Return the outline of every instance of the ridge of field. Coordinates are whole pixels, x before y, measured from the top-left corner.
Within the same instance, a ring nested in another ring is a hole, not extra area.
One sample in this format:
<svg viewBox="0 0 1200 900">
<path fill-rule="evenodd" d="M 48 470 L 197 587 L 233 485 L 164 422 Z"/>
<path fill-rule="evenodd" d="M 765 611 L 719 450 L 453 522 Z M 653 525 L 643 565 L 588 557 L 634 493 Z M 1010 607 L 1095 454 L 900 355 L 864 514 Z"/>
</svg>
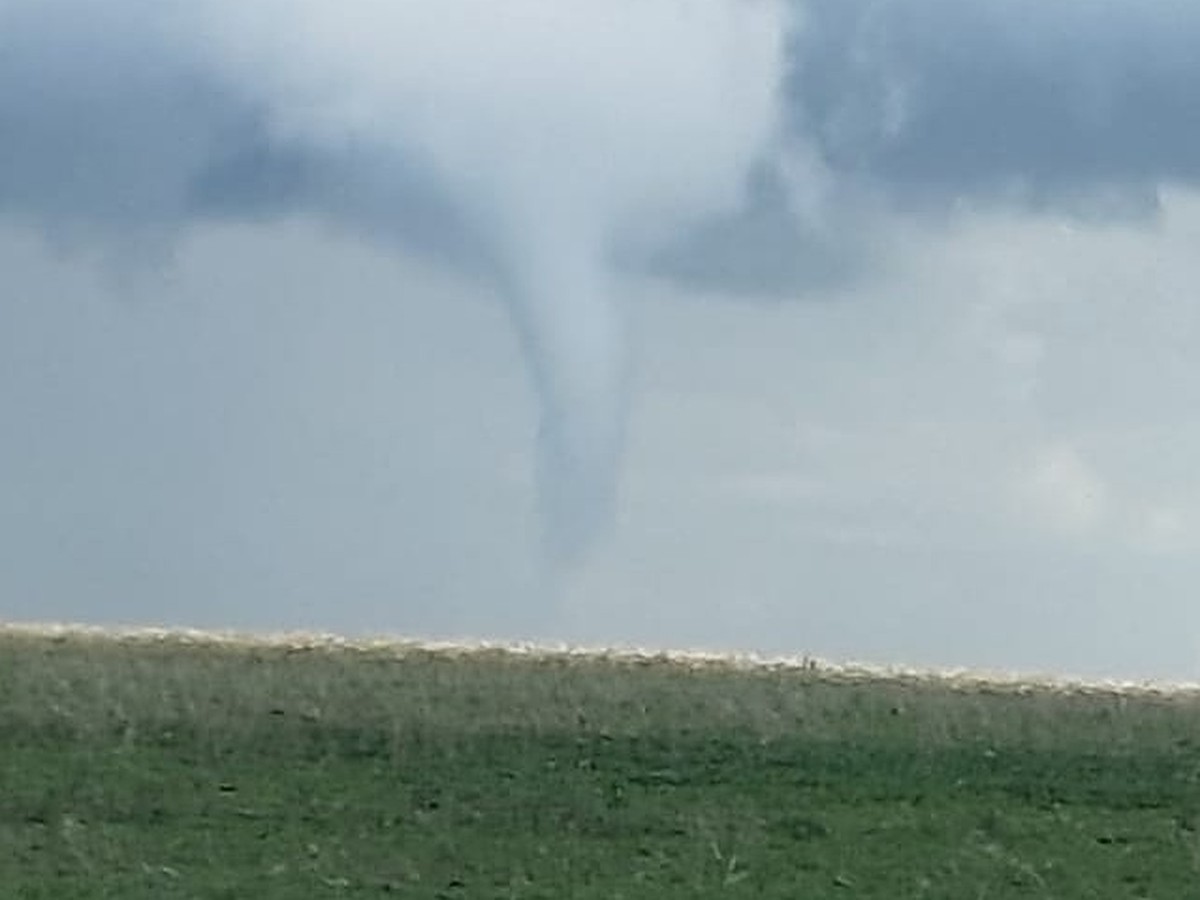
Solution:
<svg viewBox="0 0 1200 900">
<path fill-rule="evenodd" d="M 700 654 L 345 639 L 329 635 L 258 636 L 179 630 L 0 625 L 0 884 L 14 898 L 207 897 L 631 898 L 1200 897 L 1200 692 L 1193 687 L 1026 680 Z"/>
<path fill-rule="evenodd" d="M 161 642 L 238 647 L 285 647 L 294 650 L 334 649 L 395 653 L 431 653 L 454 657 L 472 653 L 583 662 L 603 660 L 622 663 L 676 665 L 689 669 L 703 668 L 737 670 L 798 670 L 818 674 L 825 680 L 946 684 L 962 690 L 1010 690 L 1022 693 L 1042 691 L 1085 694 L 1119 694 L 1131 696 L 1200 695 L 1200 682 L 1156 679 L 1100 679 L 1055 673 L 1003 671 L 961 667 L 946 668 L 833 661 L 806 654 L 794 656 L 694 649 L 580 645 L 558 642 L 429 639 L 386 635 L 351 637 L 339 633 L 303 630 L 264 632 L 163 626 L 99 625 L 56 622 L 0 622 L 0 637 L 9 634 L 65 639 L 98 639 L 122 642 Z"/>
</svg>

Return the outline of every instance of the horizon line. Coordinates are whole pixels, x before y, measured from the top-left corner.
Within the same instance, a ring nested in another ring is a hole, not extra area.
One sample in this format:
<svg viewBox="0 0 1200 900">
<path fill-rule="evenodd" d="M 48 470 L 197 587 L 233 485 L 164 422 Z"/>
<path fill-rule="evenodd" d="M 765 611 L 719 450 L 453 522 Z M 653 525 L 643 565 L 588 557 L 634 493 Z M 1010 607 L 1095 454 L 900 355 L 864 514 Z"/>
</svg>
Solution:
<svg viewBox="0 0 1200 900">
<path fill-rule="evenodd" d="M 1200 698 L 1200 682 L 1092 678 L 1053 673 L 990 670 L 986 668 L 884 665 L 852 660 L 836 661 L 807 654 L 769 655 L 745 651 L 593 645 L 512 639 L 442 639 L 381 633 L 357 638 L 329 631 L 291 630 L 214 629 L 157 625 L 98 625 L 75 622 L 0 621 L 0 637 L 23 636 L 64 640 L 74 637 L 133 643 L 167 642 L 240 647 L 258 646 L 301 650 L 391 651 L 400 659 L 405 653 L 420 652 L 449 656 L 496 654 L 517 658 L 560 659 L 638 664 L 669 663 L 696 669 L 712 669 L 744 672 L 775 671 L 809 673 L 829 681 L 859 682 L 888 681 L 912 684 L 939 685 L 957 690 L 990 689 L 1021 693 L 1111 694 L 1146 697 Z"/>
</svg>

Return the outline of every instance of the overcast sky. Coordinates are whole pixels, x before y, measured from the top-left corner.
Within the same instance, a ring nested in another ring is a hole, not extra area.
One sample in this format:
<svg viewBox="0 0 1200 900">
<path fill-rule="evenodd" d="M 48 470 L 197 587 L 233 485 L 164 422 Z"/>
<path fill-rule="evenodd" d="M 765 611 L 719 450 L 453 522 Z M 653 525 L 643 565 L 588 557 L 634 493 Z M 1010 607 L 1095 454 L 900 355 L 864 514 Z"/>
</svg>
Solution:
<svg viewBox="0 0 1200 900">
<path fill-rule="evenodd" d="M 1200 9 L 1187 2 L 760 0 L 448 0 L 413 5 L 373 0 L 197 0 L 184 9 L 148 0 L 0 0 L 0 618 L 555 640 L 819 655 L 836 660 L 1200 680 L 1200 419 L 1199 192 Z"/>
</svg>

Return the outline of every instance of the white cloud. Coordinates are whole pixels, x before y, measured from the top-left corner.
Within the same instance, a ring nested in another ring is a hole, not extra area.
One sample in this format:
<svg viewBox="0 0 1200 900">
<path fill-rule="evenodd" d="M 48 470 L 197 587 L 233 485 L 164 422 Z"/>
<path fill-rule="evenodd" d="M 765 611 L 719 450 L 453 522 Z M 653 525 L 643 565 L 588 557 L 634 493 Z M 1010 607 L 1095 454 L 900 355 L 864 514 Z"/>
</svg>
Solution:
<svg viewBox="0 0 1200 900">
<path fill-rule="evenodd" d="M 1200 529 L 1197 522 L 1196 510 L 1188 510 L 1172 504 L 1150 505 L 1139 511 L 1133 518 L 1134 529 L 1130 541 L 1133 546 L 1149 553 L 1169 556 L 1194 553 L 1200 545 Z"/>
<path fill-rule="evenodd" d="M 1017 495 L 1034 526 L 1065 537 L 1081 538 L 1093 535 L 1101 528 L 1108 513 L 1109 499 L 1107 486 L 1093 467 L 1076 448 L 1065 442 L 1059 441 L 1038 449 L 1019 476 Z"/>
<path fill-rule="evenodd" d="M 788 14 L 779 2 L 733 3 L 723 0 L 612 0 L 522 0 L 501 4 L 480 0 L 446 0 L 435 5 L 368 0 L 333 3 L 326 0 L 265 0 L 255 4 L 208 0 L 210 42 L 227 67 L 265 103 L 275 127 L 290 136 L 339 148 L 354 140 L 414 156 L 438 174 L 463 204 L 498 220 L 499 229 L 534 227 L 531 216 L 591 232 L 678 224 L 740 203 L 745 168 L 774 136 Z"/>
</svg>

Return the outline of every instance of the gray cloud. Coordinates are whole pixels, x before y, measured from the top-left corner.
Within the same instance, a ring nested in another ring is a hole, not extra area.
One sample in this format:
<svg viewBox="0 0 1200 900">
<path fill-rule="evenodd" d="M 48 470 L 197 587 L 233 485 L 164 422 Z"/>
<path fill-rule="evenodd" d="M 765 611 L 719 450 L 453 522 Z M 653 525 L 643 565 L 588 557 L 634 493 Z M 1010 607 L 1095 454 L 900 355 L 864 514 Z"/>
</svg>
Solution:
<svg viewBox="0 0 1200 900">
<path fill-rule="evenodd" d="M 794 4 L 803 24 L 788 41 L 784 145 L 765 156 L 743 213 L 716 219 L 655 260 L 664 273 L 743 291 L 773 291 L 854 268 L 828 261 L 836 245 L 808 253 L 802 240 L 815 237 L 797 217 L 778 159 L 802 145 L 823 167 L 807 177 L 826 181 L 841 203 L 849 192 L 873 191 L 907 204 L 928 205 L 968 197 L 1060 206 L 1085 214 L 1145 214 L 1162 182 L 1195 180 L 1200 171 L 1200 123 L 1190 111 L 1200 64 L 1193 50 L 1200 35 L 1200 13 L 1184 2 L 1137 5 L 929 0 L 811 0 Z M 316 210 L 351 226 L 400 238 L 468 268 L 484 269 L 484 242 L 417 154 L 372 145 L 368 139 L 345 140 L 334 152 L 271 128 L 259 87 L 231 70 L 226 54 L 189 34 L 191 15 L 142 0 L 123 0 L 99 10 L 79 0 L 7 0 L 0 15 L 0 209 L 54 228 L 88 225 L 103 231 L 169 227 L 199 216 L 260 217 L 292 210 Z"/>
<path fill-rule="evenodd" d="M 1193 50 L 1200 35 L 1200 11 L 1187 3 L 1103 4 L 1080 2 L 1037 3 L 1026 0 L 905 0 L 811 0 L 805 27 L 794 43 L 788 89 L 791 128 L 817 142 L 821 156 L 838 175 L 863 179 L 893 195 L 914 202 L 977 195 L 1118 213 L 1143 210 L 1163 182 L 1195 180 L 1200 174 L 1200 121 L 1192 112 L 1200 62 Z"/>
<path fill-rule="evenodd" d="M 145 4 L 126 2 L 103 11 L 91 4 L 52 1 L 47 3 L 8 2 L 0 12 L 0 209 L 51 227 L 88 226 L 112 233 L 127 228 L 172 226 L 191 215 L 187 198 L 193 184 L 223 151 L 228 141 L 244 141 L 245 111 L 215 85 L 204 63 L 189 61 L 154 27 L 162 17 Z"/>
<path fill-rule="evenodd" d="M 871 267 L 875 212 L 887 207 L 942 211 L 965 199 L 1125 220 L 1155 213 L 1162 185 L 1197 178 L 1200 123 L 1189 111 L 1200 15 L 1179 2 L 1121 8 L 1085 3 L 816 0 L 782 6 L 713 1 L 688 8 L 665 2 L 633 10 L 587 3 L 557 12 L 542 6 L 524 22 L 490 4 L 461 1 L 448 19 L 365 0 L 356 19 L 334 4 L 201 2 L 185 7 L 127 0 L 99 9 L 80 0 L 9 0 L 0 7 L 0 212 L 63 240 L 93 240 L 111 246 L 168 241 L 197 222 L 315 215 L 389 246 L 421 250 L 455 270 L 484 277 L 509 302 L 542 401 L 543 497 L 551 532 L 564 538 L 563 556 L 574 556 L 606 525 L 612 503 L 626 402 L 622 323 L 611 299 L 632 269 L 722 293 L 790 297 L 845 281 Z"/>
</svg>

